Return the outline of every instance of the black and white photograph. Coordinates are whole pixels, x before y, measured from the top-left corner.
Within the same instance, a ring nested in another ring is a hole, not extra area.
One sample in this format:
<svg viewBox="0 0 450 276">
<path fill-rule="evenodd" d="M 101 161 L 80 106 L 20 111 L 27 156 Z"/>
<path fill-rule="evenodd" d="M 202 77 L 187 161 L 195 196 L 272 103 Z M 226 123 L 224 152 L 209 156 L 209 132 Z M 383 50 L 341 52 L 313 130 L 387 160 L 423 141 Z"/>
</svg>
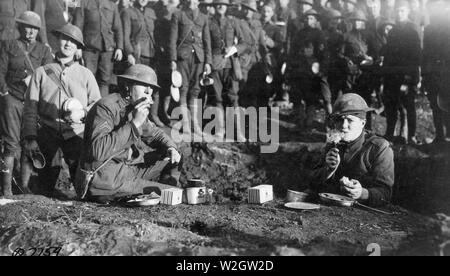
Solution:
<svg viewBox="0 0 450 276">
<path fill-rule="evenodd" d="M 166 271 L 206 273 L 233 271 L 262 271 L 276 273 L 296 264 L 295 256 L 450 256 L 450 0 L 0 0 L 0 256 L 155 256 L 164 257 Z"/>
</svg>

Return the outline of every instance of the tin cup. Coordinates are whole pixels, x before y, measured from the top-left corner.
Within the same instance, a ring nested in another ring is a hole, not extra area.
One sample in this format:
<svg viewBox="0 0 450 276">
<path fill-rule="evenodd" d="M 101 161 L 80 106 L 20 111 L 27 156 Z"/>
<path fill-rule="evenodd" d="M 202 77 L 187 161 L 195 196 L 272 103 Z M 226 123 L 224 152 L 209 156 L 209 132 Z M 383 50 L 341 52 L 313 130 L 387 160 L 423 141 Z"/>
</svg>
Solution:
<svg viewBox="0 0 450 276">
<path fill-rule="evenodd" d="M 205 181 L 204 181 L 200 179 L 189 179 L 188 182 L 188 188 L 201 187 L 205 187 Z"/>
</svg>

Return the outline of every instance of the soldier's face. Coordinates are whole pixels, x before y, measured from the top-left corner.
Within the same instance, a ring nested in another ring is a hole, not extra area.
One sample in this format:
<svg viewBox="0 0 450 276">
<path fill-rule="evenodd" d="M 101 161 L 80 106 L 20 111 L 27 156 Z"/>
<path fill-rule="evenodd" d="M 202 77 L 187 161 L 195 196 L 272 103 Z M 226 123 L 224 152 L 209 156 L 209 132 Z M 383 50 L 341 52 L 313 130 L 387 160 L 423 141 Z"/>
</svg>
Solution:
<svg viewBox="0 0 450 276">
<path fill-rule="evenodd" d="M 409 19 L 410 9 L 408 7 L 402 6 L 403 7 L 399 7 L 397 11 L 398 16 L 398 20 L 401 22 L 404 22 L 408 20 Z"/>
<path fill-rule="evenodd" d="M 336 127 L 338 131 L 342 132 L 344 136 L 343 139 L 346 142 L 351 142 L 357 139 L 361 135 L 364 130 L 366 124 L 366 120 L 363 120 L 355 116 L 351 115 L 347 115 L 339 118 L 336 122 Z"/>
<path fill-rule="evenodd" d="M 355 23 L 355 28 L 358 30 L 363 30 L 367 27 L 366 26 L 364 21 L 356 20 Z"/>
<path fill-rule="evenodd" d="M 154 103 L 152 97 L 153 93 L 153 89 L 151 88 L 152 87 L 135 84 L 136 85 L 132 85 L 130 89 L 131 90 L 130 94 L 131 98 L 131 104 L 133 104 L 140 100 L 140 99 L 145 98 L 149 101 L 150 105 L 151 105 Z"/>
<path fill-rule="evenodd" d="M 280 3 L 280 7 L 283 8 L 287 8 L 290 1 L 291 0 L 280 0 L 279 3 Z"/>
<path fill-rule="evenodd" d="M 347 3 L 346 1 L 344 7 L 347 12 L 352 12 L 356 9 L 355 8 L 354 4 L 351 3 L 347 1 Z"/>
<path fill-rule="evenodd" d="M 150 0 L 139 0 L 138 2 L 141 7 L 143 7 L 147 6 L 147 5 L 149 1 Z"/>
<path fill-rule="evenodd" d="M 317 22 L 318 22 L 316 17 L 314 16 L 309 16 L 306 18 L 306 22 L 309 27 L 314 28 L 317 26 Z"/>
<path fill-rule="evenodd" d="M 197 9 L 199 4 L 199 0 L 188 0 L 186 1 L 189 7 L 189 8 L 193 9 Z"/>
<path fill-rule="evenodd" d="M 227 10 L 227 6 L 225 5 L 217 5 L 215 6 L 215 10 L 218 14 L 222 15 L 225 15 Z"/>
<path fill-rule="evenodd" d="M 245 14 L 247 19 L 252 19 L 254 14 L 254 12 L 252 10 L 248 9 L 247 8 Z"/>
<path fill-rule="evenodd" d="M 39 29 L 29 26 L 21 25 L 19 29 L 20 29 L 21 37 L 27 41 L 28 42 L 32 42 L 36 41 L 37 36 L 39 31 Z"/>
<path fill-rule="evenodd" d="M 263 17 L 265 22 L 267 22 L 271 21 L 274 14 L 274 12 L 272 8 L 268 6 L 264 6 L 263 11 Z"/>
<path fill-rule="evenodd" d="M 340 18 L 332 18 L 329 24 L 331 28 L 337 28 L 342 21 Z"/>
<path fill-rule="evenodd" d="M 73 57 L 78 49 L 78 47 L 75 41 L 68 37 L 67 36 L 61 35 L 59 38 L 60 54 L 62 54 L 64 58 L 65 57 Z"/>
</svg>

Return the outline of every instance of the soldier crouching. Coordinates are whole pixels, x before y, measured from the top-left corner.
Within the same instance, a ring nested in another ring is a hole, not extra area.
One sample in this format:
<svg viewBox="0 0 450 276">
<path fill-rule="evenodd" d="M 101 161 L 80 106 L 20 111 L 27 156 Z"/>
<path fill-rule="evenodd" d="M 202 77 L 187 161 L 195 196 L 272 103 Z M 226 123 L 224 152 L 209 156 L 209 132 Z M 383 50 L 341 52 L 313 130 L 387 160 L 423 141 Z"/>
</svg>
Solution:
<svg viewBox="0 0 450 276">
<path fill-rule="evenodd" d="M 118 76 L 122 94 L 112 94 L 99 101 L 90 111 L 87 116 L 83 150 L 75 186 L 78 194 L 82 199 L 86 196 L 88 200 L 104 202 L 131 195 L 146 193 L 153 189 L 157 191 L 172 187 L 164 184 L 177 186 L 180 175 L 181 157 L 174 142 L 161 130 L 148 120 L 149 110 L 153 103 L 152 96 L 154 89 L 159 89 L 156 74 L 150 67 L 143 65 L 135 65 L 126 70 L 124 75 Z M 87 181 L 83 175 L 92 174 L 92 178 Z"/>
<path fill-rule="evenodd" d="M 326 155 L 314 172 L 314 185 L 312 189 L 318 192 L 328 192 L 345 195 L 370 206 L 379 206 L 390 202 L 394 183 L 394 154 L 389 142 L 383 138 L 365 132 L 366 118 L 366 113 L 370 111 L 367 104 L 361 96 L 349 93 L 342 96 L 335 102 L 333 118 L 336 136 L 325 148 Z"/>
</svg>

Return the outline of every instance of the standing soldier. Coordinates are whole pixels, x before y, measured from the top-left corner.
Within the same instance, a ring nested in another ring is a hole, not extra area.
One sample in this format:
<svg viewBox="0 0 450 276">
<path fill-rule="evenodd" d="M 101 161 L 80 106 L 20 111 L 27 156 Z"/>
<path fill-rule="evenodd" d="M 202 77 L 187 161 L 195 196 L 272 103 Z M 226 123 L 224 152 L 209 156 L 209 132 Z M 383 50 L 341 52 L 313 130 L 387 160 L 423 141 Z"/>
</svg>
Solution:
<svg viewBox="0 0 450 276">
<path fill-rule="evenodd" d="M 262 16 L 263 29 L 266 35 L 265 40 L 266 45 L 268 49 L 268 53 L 266 59 L 269 64 L 269 68 L 273 77 L 273 82 L 265 87 L 268 91 L 267 96 L 271 97 L 275 96 L 280 99 L 281 99 L 283 95 L 282 86 L 282 79 L 281 70 L 283 62 L 282 57 L 284 40 L 281 28 L 275 24 L 274 19 L 276 5 L 273 0 L 269 0 L 264 4 L 263 9 L 263 18 Z"/>
<path fill-rule="evenodd" d="M 235 17 L 227 17 L 227 9 L 230 4 L 229 0 L 214 0 L 212 4 L 215 9 L 214 16 L 210 18 L 211 42 L 213 63 L 212 61 L 212 77 L 214 81 L 213 87 L 215 94 L 215 103 L 220 113 L 220 127 L 216 132 L 216 136 L 223 138 L 225 134 L 224 106 L 239 107 L 239 79 L 240 65 L 236 61 L 238 57 L 234 56 L 235 54 L 240 55 L 247 49 L 244 39 L 244 35 Z M 239 68 L 234 67 L 239 66 Z"/>
<path fill-rule="evenodd" d="M 331 93 L 326 75 L 326 70 L 328 67 L 328 58 L 326 48 L 326 40 L 323 31 L 319 29 L 318 25 L 319 21 L 319 15 L 313 8 L 305 13 L 305 28 L 299 32 L 292 46 L 292 54 L 289 59 L 291 64 L 290 66 L 293 70 L 291 78 L 298 82 L 300 90 L 301 96 L 306 102 L 306 127 L 311 127 L 313 122 L 316 104 L 320 100 L 324 103 L 325 109 L 328 115 L 332 113 Z M 300 71 L 301 77 L 294 73 Z"/>
<path fill-rule="evenodd" d="M 169 51 L 171 60 L 171 68 L 173 71 L 178 70 L 182 76 L 182 85 L 180 93 L 180 104 L 182 116 L 182 125 L 184 133 L 191 133 L 189 114 L 190 109 L 195 134 L 201 134 L 202 130 L 198 124 L 197 117 L 197 100 L 200 93 L 200 78 L 202 74 L 211 75 L 211 64 L 212 62 L 210 33 L 208 21 L 208 17 L 200 12 L 198 8 L 199 0 L 186 0 L 183 4 L 183 9 L 174 13 L 171 20 L 170 43 Z"/>
<path fill-rule="evenodd" d="M 73 25 L 68 24 L 56 31 L 60 47 L 54 62 L 38 68 L 31 79 L 30 85 L 25 96 L 25 105 L 23 119 L 23 135 L 24 142 L 23 151 L 26 156 L 32 156 L 37 152 L 41 151 L 47 164 L 39 173 L 39 183 L 42 195 L 54 195 L 55 187 L 62 165 L 61 151 L 69 168 L 71 180 L 74 180 L 75 173 L 77 168 L 83 140 L 84 124 L 84 117 L 93 104 L 101 98 L 99 88 L 91 71 L 74 61 L 75 53 L 84 46 L 82 33 L 80 29 Z M 38 118 L 40 126 L 38 128 Z"/>
<path fill-rule="evenodd" d="M 97 76 L 102 97 L 109 95 L 109 87 L 113 72 L 113 61 L 121 61 L 123 56 L 123 30 L 119 12 L 117 5 L 113 2 L 109 0 L 80 0 L 80 7 L 77 7 L 75 13 L 73 21 L 75 25 L 81 29 L 85 37 L 86 47 L 83 51 L 83 56 L 86 67 L 90 69 Z M 80 57 L 80 51 L 77 55 Z"/>
<path fill-rule="evenodd" d="M 286 47 L 285 51 L 288 56 L 292 54 L 290 52 L 292 45 L 292 44 L 299 31 L 303 29 L 304 27 L 304 13 L 309 10 L 313 8 L 313 0 L 301 0 L 303 1 L 298 1 L 297 6 L 296 4 L 297 9 L 295 13 L 290 19 L 287 23 L 286 38 Z"/>
<path fill-rule="evenodd" d="M 387 119 L 387 125 L 386 138 L 392 141 L 394 135 L 399 110 L 401 115 L 401 129 L 402 143 L 417 143 L 416 134 L 416 119 L 415 96 L 420 78 L 421 48 L 419 34 L 415 25 L 409 19 L 410 6 L 408 1 L 404 0 L 400 0 L 397 7 L 398 19 L 396 26 L 392 30 L 387 41 L 384 65 L 385 81 L 385 91 L 384 95 Z"/>
<path fill-rule="evenodd" d="M 445 85 L 450 77 L 450 31 L 448 27 L 450 23 L 448 12 L 448 1 L 438 0 L 429 4 L 430 16 L 431 22 L 425 29 L 424 38 L 423 61 L 422 65 L 423 84 L 427 92 L 433 114 L 434 123 L 436 131 L 436 136 L 434 143 L 439 144 L 450 138 L 450 114 L 446 111 L 442 110 L 438 103 L 438 98 L 443 96 L 449 98 L 449 87 Z"/>
<path fill-rule="evenodd" d="M 171 31 L 171 20 L 173 13 L 178 11 L 177 7 L 179 2 L 178 0 L 159 0 L 154 7 L 155 15 L 156 13 L 155 29 L 154 33 L 156 45 L 156 71 L 161 89 L 159 90 L 160 106 L 159 119 L 167 126 L 171 126 L 171 122 L 169 114 L 169 110 L 171 101 L 170 88 L 172 83 L 171 76 L 170 40 L 170 36 L 168 35 Z"/>
<path fill-rule="evenodd" d="M 361 11 L 357 11 L 350 16 L 348 21 L 352 23 L 351 31 L 346 34 L 344 40 L 344 54 L 347 64 L 347 92 L 352 92 L 361 95 L 370 106 L 371 103 L 372 87 L 370 84 L 372 76 L 370 70 L 374 62 L 373 57 L 369 56 L 370 39 L 366 32 L 367 17 Z M 370 130 L 372 126 L 371 113 L 367 113 L 367 122 L 366 127 Z"/>
<path fill-rule="evenodd" d="M 243 80 L 241 82 L 241 96 L 247 97 L 249 101 L 248 106 L 257 106 L 264 105 L 263 98 L 258 95 L 263 88 L 266 81 L 266 77 L 264 68 L 265 66 L 262 57 L 265 57 L 267 50 L 265 42 L 265 33 L 259 20 L 255 19 L 255 14 L 257 11 L 257 5 L 256 0 L 244 0 L 241 5 L 242 7 L 242 19 L 240 22 L 241 28 L 243 31 L 244 35 L 248 40 L 249 47 L 245 53 L 239 57 L 242 69 Z"/>
<path fill-rule="evenodd" d="M 20 35 L 17 30 L 16 25 L 15 19 L 26 11 L 31 10 L 31 0 L 2 0 L 0 3 L 0 41 L 9 40 L 13 40 L 19 38 Z"/>
<path fill-rule="evenodd" d="M 339 26 L 342 22 L 342 14 L 338 11 L 333 9 L 330 10 L 328 15 L 329 19 L 327 27 L 325 34 L 327 43 L 327 47 L 329 59 L 328 78 L 332 95 L 332 102 L 334 102 L 338 97 L 344 93 L 346 85 L 345 64 L 343 61 L 344 35 L 339 28 Z"/>
<path fill-rule="evenodd" d="M 154 34 L 156 15 L 152 8 L 147 7 L 149 0 L 137 0 L 133 6 L 123 12 L 121 16 L 124 30 L 124 39 L 125 51 L 127 55 L 129 65 L 142 64 L 155 68 L 156 64 L 156 43 Z M 158 115 L 160 100 L 159 92 L 153 93 L 154 103 L 151 107 L 150 119 L 159 127 L 164 127 L 164 123 L 160 120 Z"/>
<path fill-rule="evenodd" d="M 53 31 L 58 29 L 67 24 L 67 22 L 64 16 L 65 8 L 65 0 L 41 0 L 39 1 L 34 1 L 34 5 L 33 10 L 41 15 L 42 23 L 42 28 L 39 35 L 42 43 L 48 44 L 51 48 L 54 54 L 58 49 L 58 40 L 53 33 Z"/>
<path fill-rule="evenodd" d="M 19 27 L 20 38 L 16 40 L 9 40 L 4 42 L 0 51 L 0 99 L 1 103 L 0 116 L 0 131 L 4 149 L 3 158 L 6 168 L 3 174 L 2 180 L 3 184 L 3 194 L 6 196 L 12 196 L 11 183 L 13 175 L 14 162 L 19 159 L 21 151 L 20 143 L 21 139 L 21 129 L 22 121 L 24 96 L 29 84 L 32 74 L 36 68 L 52 62 L 53 58 L 48 47 L 36 40 L 41 24 L 41 20 L 38 14 L 30 11 L 26 11 L 16 20 Z M 28 192 L 26 186 L 27 183 L 23 183 L 23 191 Z"/>
</svg>

